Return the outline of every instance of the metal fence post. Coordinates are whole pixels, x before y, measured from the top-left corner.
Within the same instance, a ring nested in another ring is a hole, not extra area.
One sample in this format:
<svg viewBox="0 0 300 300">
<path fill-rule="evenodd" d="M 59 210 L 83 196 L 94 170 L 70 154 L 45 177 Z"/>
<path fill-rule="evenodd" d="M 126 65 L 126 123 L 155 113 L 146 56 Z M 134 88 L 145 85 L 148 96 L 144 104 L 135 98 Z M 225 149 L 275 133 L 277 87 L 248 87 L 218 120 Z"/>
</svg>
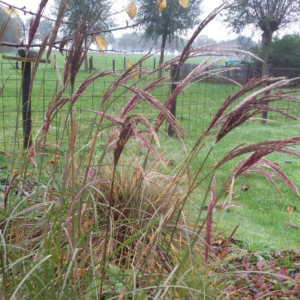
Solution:
<svg viewBox="0 0 300 300">
<path fill-rule="evenodd" d="M 54 54 L 53 68 L 55 69 L 55 67 L 56 55 Z"/>
<path fill-rule="evenodd" d="M 179 78 L 179 73 L 178 64 L 172 64 L 171 67 L 171 80 L 173 84 L 172 85 L 172 94 L 173 92 L 177 86 L 177 82 Z M 175 98 L 171 104 L 171 107 L 169 108 L 172 115 L 176 116 L 176 106 L 177 98 Z M 171 138 L 174 134 L 174 132 L 170 124 L 169 125 L 168 130 L 168 134 Z"/>
<path fill-rule="evenodd" d="M 153 69 L 157 68 L 156 67 L 156 58 L 154 58 L 154 65 Z"/>
<path fill-rule="evenodd" d="M 274 65 L 272 64 L 268 64 L 268 77 L 272 77 L 274 73 Z M 262 114 L 262 123 L 266 123 L 267 116 L 268 112 L 267 111 L 263 111 Z M 270 91 L 268 91 L 264 94 L 266 95 L 270 94 Z M 270 83 L 267 83 L 267 85 L 270 85 Z"/>
<path fill-rule="evenodd" d="M 143 71 L 142 70 L 142 62 L 140 62 L 139 67 L 139 72 Z M 139 79 L 141 79 L 141 73 L 139 76 Z"/>
<path fill-rule="evenodd" d="M 113 58 L 112 63 L 113 72 L 115 73 L 115 60 Z"/>
<path fill-rule="evenodd" d="M 29 94 L 31 77 L 31 62 L 22 62 L 22 73 L 24 77 L 22 79 L 22 97 L 23 103 L 22 107 L 23 117 L 23 148 L 26 149 L 31 146 L 31 102 L 29 98 Z"/>
<path fill-rule="evenodd" d="M 126 69 L 126 57 L 124 57 L 124 69 Z"/>
<path fill-rule="evenodd" d="M 92 57 L 90 57 L 89 60 L 89 73 L 92 73 Z"/>
<path fill-rule="evenodd" d="M 19 68 L 18 61 L 16 61 L 16 68 L 18 71 Z M 18 54 L 18 52 L 16 55 L 17 58 Z"/>
</svg>

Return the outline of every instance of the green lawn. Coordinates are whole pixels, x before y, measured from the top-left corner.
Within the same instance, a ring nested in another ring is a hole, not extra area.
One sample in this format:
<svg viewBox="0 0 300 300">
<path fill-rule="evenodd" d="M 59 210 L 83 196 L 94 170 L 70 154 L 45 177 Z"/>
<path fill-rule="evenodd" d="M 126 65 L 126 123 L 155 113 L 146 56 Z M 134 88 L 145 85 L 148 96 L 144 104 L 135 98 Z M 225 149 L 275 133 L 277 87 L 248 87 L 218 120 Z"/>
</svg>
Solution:
<svg viewBox="0 0 300 300">
<path fill-rule="evenodd" d="M 284 194 L 285 204 L 270 182 L 260 175 L 251 175 L 247 178 L 242 176 L 237 179 L 234 191 L 235 195 L 241 195 L 236 201 L 248 207 L 237 209 L 231 208 L 229 212 L 225 211 L 221 214 L 218 230 L 224 231 L 227 236 L 239 222 L 240 226 L 235 236 L 245 242 L 245 246 L 254 251 L 261 250 L 291 248 L 300 248 L 300 240 L 298 231 L 284 226 L 283 220 L 300 226 L 299 211 L 292 214 L 286 213 L 286 206 L 291 205 L 296 206 L 300 211 L 299 197 L 282 184 L 278 184 L 280 191 Z M 184 141 L 189 149 L 194 143 L 224 100 L 228 95 L 237 92 L 239 88 L 232 84 L 226 84 L 196 83 L 177 98 L 177 117 L 188 133 Z M 270 113 L 269 118 L 275 121 L 262 125 L 260 121 L 252 121 L 231 132 L 227 137 L 216 146 L 208 163 L 212 164 L 219 160 L 232 149 L 243 142 L 252 143 L 267 140 L 286 138 L 299 135 L 299 123 L 290 121 L 275 113 Z M 19 149 L 22 143 L 22 120 L 17 118 L 17 111 L 21 109 L 20 82 L 20 74 L 14 70 L 14 64 L 7 64 L 7 61 L 1 60 L 1 77 L 2 83 L 9 73 L 11 75 L 0 98 L 0 151 L 12 151 L 17 127 L 17 138 Z M 32 111 L 36 112 L 34 124 L 34 135 L 37 129 L 41 126 L 46 110 L 58 83 L 57 75 L 52 63 L 48 65 L 41 65 L 37 74 L 32 95 Z M 114 78 L 110 76 L 99 80 L 87 89 L 88 93 L 79 98 L 75 106 L 77 110 L 77 121 L 80 126 L 79 135 L 79 143 L 86 143 L 88 133 L 94 117 L 93 113 L 88 112 L 82 109 L 98 110 L 104 92 Z M 300 188 L 299 169 L 300 165 L 299 158 L 276 154 L 272 154 L 267 158 L 277 163 L 287 174 L 296 186 Z M 184 157 L 178 140 L 166 138 L 164 133 L 160 133 L 162 144 L 160 151 L 164 149 L 171 151 L 175 158 L 175 169 Z M 115 58 L 116 70 L 122 69 L 124 62 L 124 55 L 105 55 L 93 54 L 95 67 L 110 68 L 111 60 Z M 221 190 L 221 185 L 231 169 L 240 159 L 236 159 L 226 165 L 216 174 L 217 186 Z M 205 188 L 201 186 L 191 197 L 195 204 L 191 205 L 189 213 L 195 215 L 197 206 L 201 206 Z M 122 102 L 131 95 L 126 93 L 116 99 L 113 105 L 108 109 L 108 113 L 115 114 Z M 56 131 L 61 128 L 58 116 L 52 126 L 48 141 L 53 143 L 56 139 Z M 152 93 L 161 101 L 165 101 L 169 88 L 165 87 Z M 148 105 L 142 104 L 135 109 L 136 113 L 149 113 Z M 60 54 L 56 53 L 61 75 L 63 74 L 63 58 Z M 76 87 L 87 75 L 82 69 L 76 79 Z M 199 153 L 199 158 L 194 162 L 193 169 L 196 169 L 207 149 Z M 152 68 L 155 60 L 151 58 L 142 65 L 146 68 Z M 247 183 L 250 187 L 246 193 L 239 189 Z M 0 164 L 5 165 L 8 161 L 0 155 Z M 113 96 L 118 96 L 124 91 L 120 87 Z M 300 107 L 296 105 L 293 114 L 297 116 Z M 130 59 L 133 64 L 138 57 L 133 56 Z M 135 84 L 134 78 L 129 84 Z M 276 108 L 280 104 L 274 104 Z M 63 114 L 67 113 L 66 108 Z"/>
</svg>

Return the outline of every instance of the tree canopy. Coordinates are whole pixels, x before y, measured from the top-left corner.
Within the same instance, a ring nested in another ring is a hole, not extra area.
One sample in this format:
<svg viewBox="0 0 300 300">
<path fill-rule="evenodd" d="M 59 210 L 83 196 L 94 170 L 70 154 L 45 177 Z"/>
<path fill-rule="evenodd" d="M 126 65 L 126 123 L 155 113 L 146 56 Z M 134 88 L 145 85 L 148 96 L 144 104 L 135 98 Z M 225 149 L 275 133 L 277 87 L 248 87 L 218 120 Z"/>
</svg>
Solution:
<svg viewBox="0 0 300 300">
<path fill-rule="evenodd" d="M 19 23 L 16 19 L 11 17 L 8 23 L 8 25 L 5 34 L 3 38 L 3 41 L 7 42 L 16 43 L 20 42 L 21 32 L 21 27 Z M 0 8 L 0 24 L 2 24 L 6 21 L 9 16 L 4 10 L 5 9 Z M 1 52 L 3 52 L 12 51 L 13 49 L 9 47 L 0 47 Z"/>
<path fill-rule="evenodd" d="M 39 40 L 44 40 L 49 33 L 52 29 L 53 25 L 53 22 L 49 20 L 45 19 L 43 20 L 41 20 L 39 27 L 37 31 L 36 36 Z"/>
<path fill-rule="evenodd" d="M 263 75 L 267 75 L 267 64 L 269 59 L 270 45 L 272 38 L 274 32 L 284 28 L 290 24 L 299 20 L 300 10 L 300 0 L 239 0 L 238 3 L 230 7 L 226 16 L 225 21 L 233 28 L 235 32 L 239 33 L 247 26 L 251 25 L 262 32 L 262 57 L 265 62 L 263 66 Z"/>
<path fill-rule="evenodd" d="M 300 68 L 300 51 L 299 53 L 300 45 L 300 34 L 293 34 L 291 35 L 286 35 L 281 38 L 277 37 L 272 40 L 270 48 L 270 52 L 269 63 L 273 63 L 275 68 Z M 256 54 L 261 57 L 262 53 L 261 45 L 260 45 L 253 48 L 252 51 Z"/>
<path fill-rule="evenodd" d="M 201 11 L 200 6 L 202 0 L 190 0 L 187 9 L 178 4 L 178 0 L 169 0 L 167 3 L 167 8 L 161 11 L 163 12 L 156 11 L 151 18 L 148 19 L 140 25 L 139 29 L 143 30 L 143 35 L 146 40 L 149 39 L 157 42 L 161 37 L 161 50 L 160 65 L 163 61 L 164 57 L 164 48 L 168 39 L 169 43 L 178 41 L 181 35 L 186 34 L 188 30 L 192 28 L 199 23 L 199 19 Z M 154 9 L 157 4 L 157 0 L 137 0 L 138 8 L 137 21 L 142 21 L 146 15 Z"/>
<path fill-rule="evenodd" d="M 110 15 L 111 7 L 111 0 L 72 0 L 69 6 L 65 16 L 64 20 L 70 22 L 77 22 L 81 19 L 86 20 L 91 24 L 93 21 L 93 24 L 90 29 L 93 30 L 100 30 L 106 28 L 112 27 L 113 25 L 112 19 L 107 16 Z M 66 24 L 66 23 L 61 26 L 61 28 L 63 35 L 71 36 L 74 32 L 76 28 L 76 24 Z M 55 0 L 55 8 L 54 15 L 56 15 L 61 1 L 59 0 Z M 87 72 L 87 56 L 85 62 L 85 69 Z M 87 47 L 87 38 L 85 38 L 85 47 Z"/>
<path fill-rule="evenodd" d="M 100 29 L 107 28 L 113 25 L 112 19 L 106 17 L 110 14 L 111 0 L 72 0 L 69 6 L 65 16 L 64 20 L 70 22 L 78 22 L 80 18 L 85 19 L 89 21 L 95 20 L 94 24 L 91 29 L 94 30 Z M 62 24 L 61 28 L 64 35 L 72 35 L 76 27 L 76 24 Z M 60 0 L 55 0 L 55 5 L 54 14 L 56 14 L 59 8 Z"/>
<path fill-rule="evenodd" d="M 52 29 L 53 27 L 53 22 L 49 20 L 46 19 L 42 19 L 40 22 L 39 26 L 36 33 L 34 37 L 34 41 L 38 40 L 43 41 Z M 27 19 L 24 24 L 26 36 L 28 36 L 28 34 L 30 26 L 30 19 Z"/>
</svg>

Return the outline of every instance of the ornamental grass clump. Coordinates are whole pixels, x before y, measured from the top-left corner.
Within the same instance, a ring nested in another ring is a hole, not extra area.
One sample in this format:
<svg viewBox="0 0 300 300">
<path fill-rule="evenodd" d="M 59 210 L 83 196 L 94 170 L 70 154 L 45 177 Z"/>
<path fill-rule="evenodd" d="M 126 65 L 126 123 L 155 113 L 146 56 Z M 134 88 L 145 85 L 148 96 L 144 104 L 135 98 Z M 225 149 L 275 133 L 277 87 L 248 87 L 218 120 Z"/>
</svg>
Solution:
<svg viewBox="0 0 300 300">
<path fill-rule="evenodd" d="M 197 29 L 181 55 L 153 70 L 131 72 L 152 54 L 147 54 L 138 62 L 117 75 L 105 70 L 97 70 L 89 76 L 75 89 L 74 81 L 86 54 L 83 44 L 88 31 L 83 29 L 83 21 L 79 20 L 66 60 L 62 80 L 57 67 L 58 83 L 47 109 L 42 126 L 34 133 L 32 146 L 19 156 L 13 154 L 4 194 L 4 208 L 1 212 L 0 226 L 1 298 L 6 299 L 133 299 L 205 299 L 207 294 L 214 299 L 230 293 L 230 288 L 222 289 L 228 275 L 213 272 L 221 269 L 228 253 L 228 246 L 236 229 L 216 252 L 211 246 L 215 228 L 212 215 L 221 198 L 225 184 L 230 182 L 230 190 L 227 201 L 231 203 L 234 180 L 239 175 L 248 172 L 256 172 L 282 181 L 298 195 L 298 190 L 283 172 L 263 157 L 268 154 L 276 152 L 299 156 L 299 152 L 289 147 L 300 144 L 300 137 L 256 143 L 252 145 L 242 145 L 232 150 L 213 165 L 209 164 L 209 158 L 213 150 L 227 134 L 264 111 L 276 111 L 294 120 L 298 119 L 284 110 L 270 106 L 275 100 L 290 103 L 300 103 L 300 99 L 290 91 L 276 90 L 290 85 L 294 81 L 282 78 L 263 78 L 251 80 L 234 95 L 229 95 L 190 150 L 183 142 L 187 132 L 169 110 L 177 96 L 198 80 L 214 75 L 202 64 L 181 81 L 173 92 L 169 91 L 163 103 L 152 95 L 156 89 L 173 85 L 168 78 L 152 78 L 158 71 L 175 63 L 181 65 L 189 58 L 201 55 L 236 55 L 237 50 L 227 47 L 211 46 L 196 48 L 191 45 L 201 30 L 227 5 L 223 4 L 205 19 Z M 80 97 L 84 98 L 91 84 L 97 83 L 98 78 L 115 76 L 102 97 L 98 99 L 99 109 L 87 110 L 94 115 L 92 123 L 85 135 L 85 143 L 79 143 L 78 115 L 75 106 Z M 164 148 L 162 126 L 164 120 L 170 125 L 181 144 L 177 157 Z M 219 168 L 232 159 L 251 152 L 251 157 L 242 160 L 227 176 L 224 182 L 217 182 Z M 56 116 L 60 116 L 61 131 L 68 141 L 59 140 L 55 143 L 47 142 Z M 141 102 L 148 106 L 147 114 L 136 114 L 135 110 Z M 109 109 L 121 96 L 123 100 L 113 115 Z M 190 200 L 195 193 L 199 194 L 200 207 Z M 61 23 L 65 10 L 63 6 L 58 17 Z M 142 80 L 135 82 L 131 79 L 140 75 Z M 264 83 L 273 83 L 267 87 L 259 89 Z M 49 44 L 55 43 L 51 35 Z M 262 96 L 266 91 L 271 91 L 268 95 Z M 208 200 L 209 204 L 205 211 L 205 204 Z M 57 25 L 52 35 L 57 33 Z"/>
</svg>

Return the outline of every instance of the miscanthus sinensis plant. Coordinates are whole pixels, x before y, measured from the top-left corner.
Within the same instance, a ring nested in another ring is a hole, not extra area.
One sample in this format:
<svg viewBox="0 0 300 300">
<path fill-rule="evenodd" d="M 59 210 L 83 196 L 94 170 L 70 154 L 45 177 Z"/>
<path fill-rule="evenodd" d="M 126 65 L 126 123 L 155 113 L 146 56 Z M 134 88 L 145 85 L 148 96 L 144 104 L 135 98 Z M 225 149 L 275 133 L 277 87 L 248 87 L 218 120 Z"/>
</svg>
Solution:
<svg viewBox="0 0 300 300">
<path fill-rule="evenodd" d="M 85 25 L 87 21 L 79 20 L 67 55 L 62 78 L 58 70 L 57 74 L 59 83 L 48 106 L 43 123 L 36 133 L 32 133 L 32 144 L 20 158 L 14 150 L 6 185 L 0 223 L 0 299 L 182 299 L 221 298 L 229 291 L 217 288 L 215 281 L 225 282 L 225 277 L 208 276 L 209 264 L 214 255 L 210 250 L 212 230 L 212 212 L 221 196 L 222 188 L 216 188 L 230 182 L 229 204 L 232 198 L 232 189 L 236 177 L 251 170 L 282 181 L 299 195 L 297 188 L 279 168 L 263 157 L 268 154 L 276 152 L 299 156 L 299 152 L 289 147 L 300 143 L 300 137 L 262 142 L 251 145 L 241 145 L 231 151 L 213 166 L 207 164 L 212 150 L 228 133 L 264 111 L 276 111 L 292 119 L 299 119 L 278 108 L 269 105 L 276 101 L 298 104 L 300 99 L 291 92 L 280 89 L 292 84 L 292 79 L 265 77 L 251 80 L 234 95 L 228 95 L 208 126 L 195 142 L 194 146 L 188 151 L 184 144 L 185 130 L 171 113 L 169 109 L 177 96 L 194 83 L 208 76 L 220 73 L 221 69 L 207 71 L 208 67 L 219 63 L 223 58 L 211 61 L 207 59 L 196 68 L 170 92 L 163 103 L 156 99 L 152 92 L 164 86 L 170 86 L 170 79 L 166 77 L 156 79 L 155 75 L 160 70 L 176 63 L 180 67 L 188 58 L 200 56 L 234 54 L 240 51 L 227 47 L 208 46 L 193 48 L 192 43 L 202 30 L 226 5 L 222 5 L 211 13 L 199 26 L 181 54 L 153 70 L 135 71 L 141 62 L 152 55 L 147 53 L 140 61 L 116 75 L 104 70 L 98 70 L 89 76 L 75 89 L 74 83 L 80 67 L 87 53 L 82 45 L 90 27 Z M 114 79 L 99 102 L 99 109 L 90 112 L 96 115 L 83 145 L 77 141 L 78 129 L 75 105 L 79 97 L 85 97 L 89 86 L 100 78 L 113 75 Z M 170 169 L 165 157 L 172 158 L 173 154 L 160 149 L 161 128 L 164 122 L 168 123 L 181 143 L 185 158 L 177 168 Z M 48 59 L 69 1 L 63 0 L 52 34 L 46 38 L 42 45 L 33 70 L 32 86 L 39 61 L 48 45 Z M 68 114 L 61 121 L 61 129 L 67 137 L 67 143 L 48 144 L 47 138 L 55 117 L 67 106 Z M 245 154 L 249 154 L 230 172 L 225 182 L 216 182 L 214 178 L 220 167 L 230 160 Z M 202 190 L 202 207 L 197 215 L 190 219 L 187 212 L 191 194 L 197 190 Z M 126 99 L 115 114 L 108 114 L 109 107 L 125 93 Z M 148 115 L 135 114 L 133 109 L 144 101 L 150 109 Z M 39 9 L 28 34 L 34 35 L 43 9 Z M 205 219 L 201 218 L 202 209 L 208 199 L 209 203 Z M 45 156 L 53 157 L 52 164 L 45 164 Z M 131 79 L 141 75 L 143 80 L 132 83 Z M 197 168 L 189 168 L 197 157 Z M 102 140 L 102 149 L 98 145 L 98 140 Z M 17 165 L 19 172 L 12 172 Z"/>
</svg>

